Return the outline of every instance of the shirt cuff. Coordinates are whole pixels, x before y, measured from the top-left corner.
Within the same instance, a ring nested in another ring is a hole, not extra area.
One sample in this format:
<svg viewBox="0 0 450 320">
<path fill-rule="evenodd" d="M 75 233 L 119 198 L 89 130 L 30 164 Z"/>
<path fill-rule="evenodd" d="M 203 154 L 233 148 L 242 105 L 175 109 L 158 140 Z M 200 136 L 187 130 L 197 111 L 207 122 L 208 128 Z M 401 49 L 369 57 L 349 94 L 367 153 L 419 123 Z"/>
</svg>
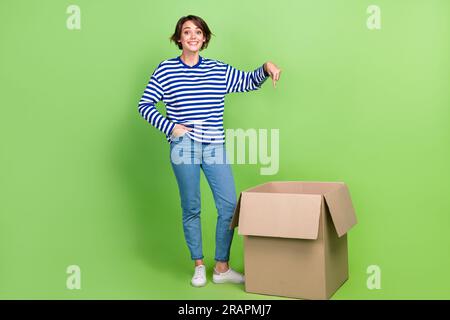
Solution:
<svg viewBox="0 0 450 320">
<path fill-rule="evenodd" d="M 265 64 L 264 63 L 262 67 L 263 69 L 264 76 L 268 77 L 269 75 L 266 71 L 264 67 Z"/>
<path fill-rule="evenodd" d="M 165 134 L 168 136 L 171 136 L 173 130 L 175 126 L 175 123 L 174 123 L 170 121 L 169 120 L 169 125 L 167 126 Z"/>
</svg>

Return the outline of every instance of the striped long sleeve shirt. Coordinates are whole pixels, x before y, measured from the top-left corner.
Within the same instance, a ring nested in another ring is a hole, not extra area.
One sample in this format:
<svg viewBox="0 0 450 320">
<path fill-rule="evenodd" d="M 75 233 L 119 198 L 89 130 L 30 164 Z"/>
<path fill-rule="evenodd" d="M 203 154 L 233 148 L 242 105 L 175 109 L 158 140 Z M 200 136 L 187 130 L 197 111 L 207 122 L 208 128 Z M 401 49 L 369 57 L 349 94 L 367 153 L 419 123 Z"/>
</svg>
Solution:
<svg viewBox="0 0 450 320">
<path fill-rule="evenodd" d="M 193 129 L 185 133 L 192 139 L 204 143 L 225 143 L 223 124 L 224 102 L 226 94 L 234 92 L 246 92 L 259 89 L 268 77 L 262 65 L 255 70 L 250 72 L 238 70 L 226 63 L 200 56 L 197 65 L 191 66 L 186 64 L 178 57 L 162 61 L 153 72 L 138 105 L 138 111 L 145 120 L 165 134 L 168 142 L 172 141 L 171 134 L 175 124 L 182 124 Z M 164 103 L 166 108 L 166 118 L 154 107 L 161 99 Z"/>
</svg>

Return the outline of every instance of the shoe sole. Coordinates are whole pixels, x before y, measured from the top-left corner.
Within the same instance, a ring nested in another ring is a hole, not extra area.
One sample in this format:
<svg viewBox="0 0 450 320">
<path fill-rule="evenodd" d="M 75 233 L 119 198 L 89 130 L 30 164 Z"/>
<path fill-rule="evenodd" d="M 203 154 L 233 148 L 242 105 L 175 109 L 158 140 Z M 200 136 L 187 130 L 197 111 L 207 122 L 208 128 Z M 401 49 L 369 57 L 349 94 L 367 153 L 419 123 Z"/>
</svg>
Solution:
<svg viewBox="0 0 450 320">
<path fill-rule="evenodd" d="M 204 287 L 207 283 L 206 281 L 205 283 L 198 285 L 194 285 L 191 281 L 191 286 L 196 287 Z"/>
<path fill-rule="evenodd" d="M 242 281 L 234 281 L 227 279 L 214 279 L 213 277 L 213 282 L 217 284 L 230 283 L 238 284 L 242 284 L 246 282 L 245 281 L 241 282 Z"/>
</svg>

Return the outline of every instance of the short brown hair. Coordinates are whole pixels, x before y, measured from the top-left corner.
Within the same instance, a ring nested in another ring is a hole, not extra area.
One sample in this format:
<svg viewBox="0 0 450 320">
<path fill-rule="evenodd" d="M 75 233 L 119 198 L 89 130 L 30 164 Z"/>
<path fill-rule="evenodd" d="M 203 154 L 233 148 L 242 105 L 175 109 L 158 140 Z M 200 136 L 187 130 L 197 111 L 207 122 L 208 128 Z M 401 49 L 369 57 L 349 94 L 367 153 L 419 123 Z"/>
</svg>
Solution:
<svg viewBox="0 0 450 320">
<path fill-rule="evenodd" d="M 179 49 L 182 49 L 182 45 L 178 41 L 180 40 L 181 36 L 182 28 L 183 24 L 187 21 L 192 21 L 197 27 L 201 29 L 205 37 L 205 43 L 204 41 L 200 50 L 206 49 L 211 38 L 211 35 L 213 35 L 205 21 L 201 18 L 197 16 L 193 15 L 186 15 L 188 16 L 184 16 L 179 19 L 176 25 L 174 34 L 170 37 L 170 41 L 172 41 L 177 45 Z"/>
</svg>

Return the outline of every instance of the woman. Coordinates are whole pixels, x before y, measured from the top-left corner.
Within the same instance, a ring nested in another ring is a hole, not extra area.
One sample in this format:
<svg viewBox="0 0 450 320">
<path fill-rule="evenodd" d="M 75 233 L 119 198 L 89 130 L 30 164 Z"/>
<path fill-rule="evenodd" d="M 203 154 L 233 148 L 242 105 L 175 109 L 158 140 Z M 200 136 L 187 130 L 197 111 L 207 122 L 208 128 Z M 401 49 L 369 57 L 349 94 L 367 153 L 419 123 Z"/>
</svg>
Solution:
<svg viewBox="0 0 450 320">
<path fill-rule="evenodd" d="M 218 213 L 216 229 L 216 240 L 215 265 L 213 275 L 213 283 L 244 283 L 244 276 L 231 268 L 228 263 L 234 230 L 229 228 L 236 204 L 236 195 L 232 171 L 226 156 L 223 123 L 224 97 L 226 93 L 243 92 L 259 89 L 268 76 L 272 77 L 274 87 L 280 76 L 281 70 L 273 63 L 267 62 L 252 72 L 242 72 L 223 62 L 202 57 L 199 52 L 207 47 L 212 34 L 204 20 L 197 16 L 189 15 L 179 19 L 171 39 L 182 51 L 181 55 L 161 62 L 153 73 L 139 103 L 138 109 L 141 115 L 150 123 L 165 134 L 170 146 L 171 164 L 178 184 L 182 210 L 184 236 L 195 266 L 194 274 L 190 283 L 197 287 L 206 285 L 206 272 L 203 259 L 200 214 L 200 169 L 202 169 L 212 191 Z M 163 116 L 155 107 L 156 103 L 161 100 L 166 104 L 167 117 Z"/>
</svg>

